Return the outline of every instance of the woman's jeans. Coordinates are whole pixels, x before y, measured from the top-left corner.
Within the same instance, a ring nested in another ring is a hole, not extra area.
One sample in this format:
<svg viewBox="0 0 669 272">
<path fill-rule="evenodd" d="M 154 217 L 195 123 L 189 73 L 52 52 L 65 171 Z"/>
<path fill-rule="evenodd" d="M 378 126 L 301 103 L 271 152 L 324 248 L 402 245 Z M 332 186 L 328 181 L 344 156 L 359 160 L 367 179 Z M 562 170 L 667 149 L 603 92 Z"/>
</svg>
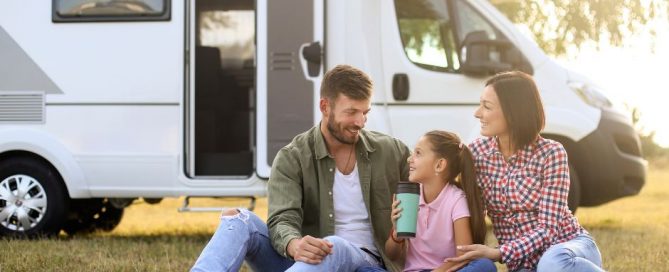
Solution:
<svg viewBox="0 0 669 272">
<path fill-rule="evenodd" d="M 551 246 L 541 257 L 537 267 L 537 272 L 570 271 L 576 272 L 595 271 L 603 271 L 602 266 L 601 254 L 595 242 L 589 234 L 581 234 L 572 240 Z"/>
<path fill-rule="evenodd" d="M 570 272 L 603 271 L 602 266 L 601 256 L 598 248 L 592 237 L 586 234 L 582 234 L 569 241 L 551 246 L 541 257 L 536 272 L 555 272 L 559 271 Z M 494 271 L 494 264 L 488 259 L 478 259 L 473 261 L 458 271 Z M 375 268 L 361 268 L 355 272 L 363 272 L 384 271 Z M 534 272 L 533 270 L 527 269 L 521 269 L 514 272 Z"/>
<path fill-rule="evenodd" d="M 316 265 L 307 264 L 302 262 L 295 262 L 278 254 L 272 247 L 268 233 L 268 229 L 265 223 L 253 213 L 247 210 L 240 210 L 237 215 L 229 216 L 222 216 L 220 225 L 207 245 L 202 252 L 191 271 L 239 271 L 243 261 L 246 261 L 253 271 L 354 271 L 358 268 L 365 266 L 377 267 L 381 266 L 371 255 L 354 246 L 349 242 L 337 236 L 329 236 L 325 238 L 333 244 L 333 253 L 325 257 L 320 264 Z"/>
</svg>

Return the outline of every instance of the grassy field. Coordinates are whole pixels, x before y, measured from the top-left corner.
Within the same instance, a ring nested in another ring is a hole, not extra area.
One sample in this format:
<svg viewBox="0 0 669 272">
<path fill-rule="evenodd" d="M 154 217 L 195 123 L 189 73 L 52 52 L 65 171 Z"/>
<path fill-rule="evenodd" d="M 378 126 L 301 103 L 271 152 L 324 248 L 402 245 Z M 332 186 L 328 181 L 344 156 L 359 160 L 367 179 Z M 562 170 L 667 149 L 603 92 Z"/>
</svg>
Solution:
<svg viewBox="0 0 669 272">
<path fill-rule="evenodd" d="M 191 266 L 217 226 L 219 215 L 215 213 L 178 213 L 177 209 L 181 203 L 179 199 L 168 199 L 157 205 L 137 204 L 128 208 L 120 225 L 112 233 L 99 233 L 87 236 L 69 237 L 62 235 L 57 239 L 41 240 L 0 240 L 3 255 L 0 259 L 0 271 L 186 271 Z M 580 208 L 577 214 L 580 223 L 593 234 L 602 252 L 605 269 L 612 271 L 669 271 L 667 264 L 669 235 L 669 170 L 651 169 L 648 182 L 639 196 L 621 199 L 596 208 Z M 193 200 L 192 204 L 201 206 L 244 205 L 244 200 Z M 256 211 L 261 217 L 267 217 L 267 199 L 259 199 Z"/>
</svg>

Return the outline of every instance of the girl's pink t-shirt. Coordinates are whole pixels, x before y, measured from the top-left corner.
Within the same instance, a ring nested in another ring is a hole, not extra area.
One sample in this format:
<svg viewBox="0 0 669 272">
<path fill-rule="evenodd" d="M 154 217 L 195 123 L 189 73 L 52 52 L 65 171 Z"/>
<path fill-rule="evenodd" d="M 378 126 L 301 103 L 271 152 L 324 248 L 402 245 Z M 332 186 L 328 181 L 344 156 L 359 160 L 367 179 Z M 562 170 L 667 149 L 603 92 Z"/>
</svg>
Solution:
<svg viewBox="0 0 669 272">
<path fill-rule="evenodd" d="M 417 224 L 416 237 L 409 239 L 404 271 L 419 271 L 427 269 L 434 269 L 442 265 L 445 259 L 456 256 L 456 247 L 454 233 L 454 221 L 461 218 L 470 216 L 464 192 L 460 189 L 453 185 L 449 184 L 444 187 L 435 200 L 430 203 L 425 203 L 422 185 L 419 200 L 419 209 L 417 219 Z"/>
</svg>

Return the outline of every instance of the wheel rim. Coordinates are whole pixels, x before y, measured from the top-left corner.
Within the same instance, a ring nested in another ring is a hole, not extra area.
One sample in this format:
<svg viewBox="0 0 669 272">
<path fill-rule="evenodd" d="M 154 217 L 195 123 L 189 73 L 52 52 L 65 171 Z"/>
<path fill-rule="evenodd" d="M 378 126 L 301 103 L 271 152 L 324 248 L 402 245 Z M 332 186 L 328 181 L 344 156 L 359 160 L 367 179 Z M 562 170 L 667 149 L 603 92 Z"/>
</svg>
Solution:
<svg viewBox="0 0 669 272">
<path fill-rule="evenodd" d="M 0 224 L 4 227 L 12 231 L 23 232 L 35 227 L 42 219 L 47 210 L 47 198 L 45 190 L 37 180 L 29 176 L 18 174 L 6 178 L 0 182 Z"/>
</svg>

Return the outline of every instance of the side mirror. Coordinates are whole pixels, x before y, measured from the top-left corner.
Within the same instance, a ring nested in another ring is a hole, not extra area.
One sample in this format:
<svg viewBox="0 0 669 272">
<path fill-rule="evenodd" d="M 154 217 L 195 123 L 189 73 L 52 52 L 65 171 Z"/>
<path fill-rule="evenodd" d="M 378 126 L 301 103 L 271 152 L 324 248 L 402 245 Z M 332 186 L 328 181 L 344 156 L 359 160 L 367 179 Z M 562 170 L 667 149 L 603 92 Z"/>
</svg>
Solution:
<svg viewBox="0 0 669 272">
<path fill-rule="evenodd" d="M 464 40 L 462 50 L 463 62 L 461 68 L 464 74 L 472 76 L 485 76 L 496 73 L 515 69 L 520 70 L 529 74 L 533 73 L 531 66 L 516 47 L 511 42 L 504 40 L 490 40 L 485 31 L 476 31 L 467 34 Z"/>
</svg>

